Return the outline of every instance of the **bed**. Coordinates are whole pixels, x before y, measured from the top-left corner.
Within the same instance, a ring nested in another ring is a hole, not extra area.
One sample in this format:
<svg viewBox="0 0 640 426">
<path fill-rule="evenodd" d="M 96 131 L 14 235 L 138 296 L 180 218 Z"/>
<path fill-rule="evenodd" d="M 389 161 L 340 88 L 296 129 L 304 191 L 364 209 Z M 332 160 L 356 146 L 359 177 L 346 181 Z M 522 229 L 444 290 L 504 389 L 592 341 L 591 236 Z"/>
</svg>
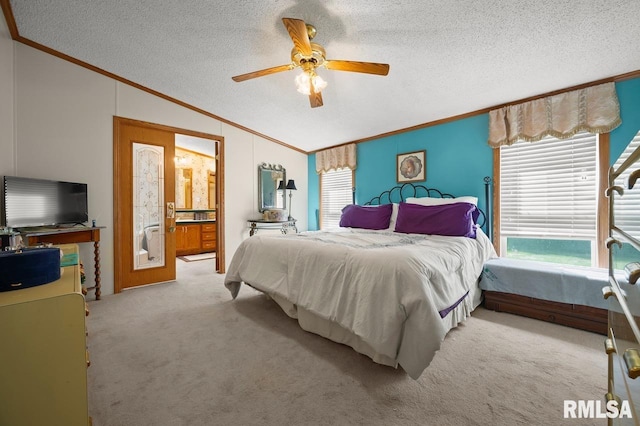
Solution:
<svg viewBox="0 0 640 426">
<path fill-rule="evenodd" d="M 417 379 L 432 360 L 449 330 L 465 320 L 481 302 L 481 291 L 478 284 L 484 262 L 496 255 L 491 242 L 479 226 L 486 216 L 467 198 L 457 198 L 420 185 L 405 184 L 386 191 L 365 206 L 348 206 L 343 212 L 339 229 L 282 235 L 256 235 L 243 241 L 234 255 L 225 278 L 225 285 L 235 299 L 244 283 L 268 295 L 292 318 L 296 318 L 303 329 L 349 346 L 378 363 L 404 369 L 410 377 Z M 448 231 L 437 230 L 440 235 L 425 233 L 462 210 L 465 217 L 463 235 L 442 235 Z M 428 216 L 425 229 L 415 226 L 420 219 Z"/>
</svg>

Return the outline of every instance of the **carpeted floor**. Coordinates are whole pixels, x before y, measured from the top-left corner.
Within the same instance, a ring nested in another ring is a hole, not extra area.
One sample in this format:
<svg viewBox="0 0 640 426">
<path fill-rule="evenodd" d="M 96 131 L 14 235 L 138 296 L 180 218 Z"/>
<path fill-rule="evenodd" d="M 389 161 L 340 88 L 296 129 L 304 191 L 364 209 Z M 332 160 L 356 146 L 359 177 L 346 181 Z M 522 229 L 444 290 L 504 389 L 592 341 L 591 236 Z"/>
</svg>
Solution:
<svg viewBox="0 0 640 426">
<path fill-rule="evenodd" d="M 480 308 L 463 325 L 450 332 L 431 365 L 417 381 L 410 379 L 404 372 L 376 364 L 349 348 L 304 331 L 268 298 L 244 285 L 237 300 L 233 301 L 222 283 L 224 277 L 213 274 L 213 260 L 186 263 L 178 262 L 178 282 L 138 288 L 90 302 L 88 342 L 92 364 L 88 371 L 90 410 L 94 426 L 305 425 L 605 425 L 606 419 L 563 419 L 563 400 L 601 400 L 606 390 L 606 358 L 603 347 L 603 336 Z"/>
</svg>

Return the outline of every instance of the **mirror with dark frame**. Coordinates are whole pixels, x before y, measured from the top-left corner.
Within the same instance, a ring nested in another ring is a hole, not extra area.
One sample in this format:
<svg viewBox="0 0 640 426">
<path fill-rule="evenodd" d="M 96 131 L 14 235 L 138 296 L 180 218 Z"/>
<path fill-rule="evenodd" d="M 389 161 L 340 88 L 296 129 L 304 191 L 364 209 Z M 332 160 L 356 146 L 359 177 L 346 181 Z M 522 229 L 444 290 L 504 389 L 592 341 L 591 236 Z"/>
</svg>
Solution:
<svg viewBox="0 0 640 426">
<path fill-rule="evenodd" d="M 286 181 L 286 170 L 280 165 L 263 163 L 258 166 L 258 196 L 259 210 L 261 213 L 270 209 L 286 209 L 285 187 Z"/>
</svg>

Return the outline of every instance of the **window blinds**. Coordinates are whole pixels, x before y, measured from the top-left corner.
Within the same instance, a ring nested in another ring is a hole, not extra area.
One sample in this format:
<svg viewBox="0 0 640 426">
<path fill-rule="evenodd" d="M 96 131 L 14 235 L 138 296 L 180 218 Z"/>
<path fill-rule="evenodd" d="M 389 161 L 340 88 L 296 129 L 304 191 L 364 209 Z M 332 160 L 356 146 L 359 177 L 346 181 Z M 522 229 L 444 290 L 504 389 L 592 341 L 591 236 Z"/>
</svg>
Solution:
<svg viewBox="0 0 640 426">
<path fill-rule="evenodd" d="M 636 238 L 640 239 L 640 216 L 638 213 L 640 210 L 640 181 L 636 182 L 635 187 L 629 191 L 628 182 L 629 175 L 638 167 L 633 165 L 628 168 L 619 176 L 615 179 L 614 184 L 624 188 L 624 195 L 620 196 L 614 192 L 615 201 L 614 206 L 614 222 L 616 226 Z M 640 147 L 640 133 L 638 133 L 624 151 L 614 165 L 614 169 L 617 170 L 633 151 Z"/>
<path fill-rule="evenodd" d="M 348 204 L 352 204 L 353 196 L 353 171 L 347 167 L 342 169 L 333 170 L 320 174 L 321 188 L 321 196 L 320 229 L 326 229 L 339 226 L 342 209 Z"/>
<path fill-rule="evenodd" d="M 500 218 L 501 236 L 508 237 L 586 239 L 596 239 L 597 191 L 597 134 L 581 133 L 569 139 L 559 140 L 553 137 L 547 137 L 535 143 L 521 142 L 500 148 Z"/>
</svg>

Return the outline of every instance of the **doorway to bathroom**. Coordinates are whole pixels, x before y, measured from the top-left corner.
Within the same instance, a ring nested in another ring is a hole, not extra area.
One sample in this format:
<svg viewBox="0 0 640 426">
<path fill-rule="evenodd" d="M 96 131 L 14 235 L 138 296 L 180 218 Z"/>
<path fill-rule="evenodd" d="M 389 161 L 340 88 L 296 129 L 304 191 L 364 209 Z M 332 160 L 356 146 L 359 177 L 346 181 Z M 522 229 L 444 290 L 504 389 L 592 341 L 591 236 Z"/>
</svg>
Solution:
<svg viewBox="0 0 640 426">
<path fill-rule="evenodd" d="M 218 157 L 216 140 L 177 133 L 175 137 L 175 191 L 176 213 L 176 248 L 177 276 L 179 280 L 183 272 L 193 269 L 197 266 L 201 268 L 203 260 L 214 264 L 218 253 L 216 225 L 217 219 L 217 177 L 216 157 Z"/>
<path fill-rule="evenodd" d="M 224 139 L 218 136 L 118 117 L 114 117 L 114 240 L 114 289 L 116 293 L 131 287 L 176 280 L 177 247 L 185 257 L 209 253 L 216 253 L 211 264 L 216 272 L 224 273 Z M 209 144 L 209 154 L 195 154 L 195 143 Z M 182 160 L 191 151 L 192 163 Z M 202 171 L 203 179 L 197 178 Z M 192 146 L 184 141 L 190 139 Z"/>
</svg>

